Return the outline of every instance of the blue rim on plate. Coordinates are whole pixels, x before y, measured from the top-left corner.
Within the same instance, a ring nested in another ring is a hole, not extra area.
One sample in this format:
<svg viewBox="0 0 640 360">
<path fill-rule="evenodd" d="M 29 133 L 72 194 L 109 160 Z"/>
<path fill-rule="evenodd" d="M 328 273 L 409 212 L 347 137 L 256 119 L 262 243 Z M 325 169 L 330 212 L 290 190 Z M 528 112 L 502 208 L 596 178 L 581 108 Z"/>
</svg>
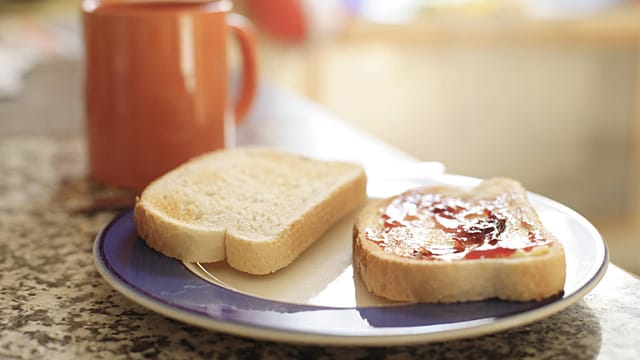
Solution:
<svg viewBox="0 0 640 360">
<path fill-rule="evenodd" d="M 414 304 L 383 307 L 330 307 L 274 301 L 237 292 L 208 282 L 189 271 L 181 261 L 167 257 L 150 248 L 137 235 L 131 209 L 117 216 L 98 234 L 94 247 L 95 262 L 100 273 L 111 286 L 133 301 L 155 312 L 180 321 L 205 328 L 251 338 L 293 343 L 336 345 L 374 345 L 379 346 L 413 344 L 475 336 L 496 332 L 535 321 L 561 311 L 588 293 L 605 274 L 608 262 L 608 250 L 599 233 L 586 219 L 567 207 L 538 195 L 530 194 L 530 198 L 536 207 L 552 209 L 571 221 L 570 229 L 574 234 L 565 234 L 563 244 L 567 253 L 583 252 L 579 262 L 567 257 L 567 281 L 563 294 L 540 302 L 515 302 L 491 300 L 452 304 Z M 568 235 L 576 238 L 567 240 Z"/>
</svg>

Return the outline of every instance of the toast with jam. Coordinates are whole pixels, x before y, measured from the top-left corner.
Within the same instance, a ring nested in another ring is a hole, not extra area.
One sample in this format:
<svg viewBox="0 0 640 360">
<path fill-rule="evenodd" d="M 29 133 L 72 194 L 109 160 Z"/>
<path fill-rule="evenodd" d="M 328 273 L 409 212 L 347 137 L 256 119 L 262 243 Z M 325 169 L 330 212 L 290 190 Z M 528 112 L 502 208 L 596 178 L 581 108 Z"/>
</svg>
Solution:
<svg viewBox="0 0 640 360">
<path fill-rule="evenodd" d="M 134 219 L 138 233 L 149 246 L 168 256 L 190 262 L 217 262 L 225 259 L 232 268 L 252 274 L 268 274 L 284 267 L 292 262 L 338 220 L 361 206 L 366 198 L 366 180 L 364 169 L 357 164 L 316 160 L 274 149 L 255 147 L 242 147 L 231 150 L 214 151 L 193 159 L 162 176 L 147 186 L 137 200 L 134 211 Z"/>
<path fill-rule="evenodd" d="M 542 300 L 562 292 L 565 280 L 565 257 L 562 245 L 542 224 L 535 209 L 528 201 L 526 190 L 515 180 L 504 178 L 494 178 L 482 182 L 474 188 L 467 190 L 449 186 L 415 188 L 393 197 L 372 202 L 365 207 L 356 220 L 353 237 L 354 268 L 370 292 L 392 300 L 411 302 L 449 303 L 496 298 L 505 300 L 526 301 Z"/>
</svg>

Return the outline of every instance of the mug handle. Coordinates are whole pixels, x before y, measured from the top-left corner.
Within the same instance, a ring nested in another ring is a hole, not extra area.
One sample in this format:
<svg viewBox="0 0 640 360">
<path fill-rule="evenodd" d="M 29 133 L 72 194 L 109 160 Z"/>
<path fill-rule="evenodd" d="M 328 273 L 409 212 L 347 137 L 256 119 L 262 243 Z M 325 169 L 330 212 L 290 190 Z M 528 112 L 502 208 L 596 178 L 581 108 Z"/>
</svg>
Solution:
<svg viewBox="0 0 640 360">
<path fill-rule="evenodd" d="M 240 46 L 240 51 L 243 59 L 242 62 L 243 73 L 239 96 L 235 105 L 235 119 L 237 125 L 241 122 L 252 104 L 256 92 L 257 76 L 257 71 L 255 47 L 255 37 L 250 22 L 244 17 L 238 14 L 227 14 L 226 23 L 229 28 L 238 41 Z"/>
</svg>

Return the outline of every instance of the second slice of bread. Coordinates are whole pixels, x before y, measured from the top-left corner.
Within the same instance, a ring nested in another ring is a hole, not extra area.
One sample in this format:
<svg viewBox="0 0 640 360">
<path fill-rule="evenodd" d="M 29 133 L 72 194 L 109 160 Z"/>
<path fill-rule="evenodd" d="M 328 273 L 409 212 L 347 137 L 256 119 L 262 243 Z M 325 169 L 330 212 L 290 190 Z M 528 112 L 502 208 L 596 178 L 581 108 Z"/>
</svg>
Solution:
<svg viewBox="0 0 640 360">
<path fill-rule="evenodd" d="M 189 161 L 151 183 L 136 201 L 134 217 L 138 232 L 148 245 L 166 255 L 188 262 L 213 262 L 225 259 L 234 269 L 253 274 L 267 274 L 287 266 L 315 241 L 339 219 L 358 208 L 366 198 L 366 178 L 363 168 L 352 163 L 320 161 L 269 148 L 246 147 L 209 153 Z"/>
<path fill-rule="evenodd" d="M 412 189 L 400 195 L 370 203 L 362 211 L 356 221 L 353 234 L 354 268 L 368 289 L 375 294 L 394 300 L 413 302 L 437 302 L 446 303 L 496 298 L 519 301 L 540 300 L 562 292 L 565 279 L 565 259 L 563 246 L 541 223 L 534 207 L 529 203 L 525 189 L 516 180 L 497 178 L 484 181 L 473 189 L 467 190 L 449 186 L 441 186 Z M 455 237 L 465 237 L 457 230 L 463 227 L 483 240 L 484 246 L 475 248 L 476 244 L 463 244 Z M 477 207 L 478 211 L 457 218 L 451 214 L 468 206 Z"/>
</svg>

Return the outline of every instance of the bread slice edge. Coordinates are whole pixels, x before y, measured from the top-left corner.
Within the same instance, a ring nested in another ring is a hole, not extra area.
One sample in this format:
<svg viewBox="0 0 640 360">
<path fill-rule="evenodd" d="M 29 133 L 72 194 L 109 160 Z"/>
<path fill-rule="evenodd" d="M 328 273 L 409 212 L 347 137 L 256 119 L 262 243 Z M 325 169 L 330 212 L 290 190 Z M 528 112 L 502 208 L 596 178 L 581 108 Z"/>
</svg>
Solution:
<svg viewBox="0 0 640 360">
<path fill-rule="evenodd" d="M 225 230 L 202 227 L 187 223 L 167 216 L 142 199 L 137 197 L 134 212 L 134 220 L 138 233 L 150 247 L 169 257 L 188 262 L 213 262 L 225 260 Z"/>
</svg>

